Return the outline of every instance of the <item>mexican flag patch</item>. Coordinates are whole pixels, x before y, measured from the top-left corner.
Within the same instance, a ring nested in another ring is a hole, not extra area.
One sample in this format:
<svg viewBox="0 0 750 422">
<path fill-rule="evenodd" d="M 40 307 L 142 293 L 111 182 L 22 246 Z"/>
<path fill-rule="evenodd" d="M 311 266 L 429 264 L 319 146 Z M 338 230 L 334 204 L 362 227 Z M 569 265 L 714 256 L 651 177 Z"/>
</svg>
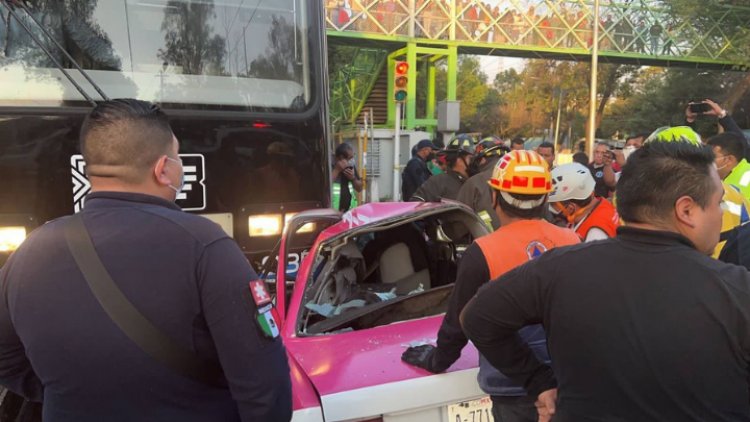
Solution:
<svg viewBox="0 0 750 422">
<path fill-rule="evenodd" d="M 259 326 L 264 334 L 265 335 L 270 338 L 275 338 L 279 336 L 279 329 L 275 319 L 274 314 L 275 313 L 273 309 L 269 309 L 264 312 L 260 312 L 257 316 L 257 321 Z"/>
</svg>

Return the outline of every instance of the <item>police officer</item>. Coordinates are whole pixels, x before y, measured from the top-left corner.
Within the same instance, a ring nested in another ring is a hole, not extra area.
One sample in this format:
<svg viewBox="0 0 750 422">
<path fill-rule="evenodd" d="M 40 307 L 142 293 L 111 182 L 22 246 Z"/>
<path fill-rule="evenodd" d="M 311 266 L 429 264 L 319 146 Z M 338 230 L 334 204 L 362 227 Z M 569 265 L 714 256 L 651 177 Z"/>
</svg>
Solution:
<svg viewBox="0 0 750 422">
<path fill-rule="evenodd" d="M 469 176 L 468 172 L 473 158 L 474 148 L 472 140 L 466 136 L 459 138 L 454 138 L 440 153 L 445 156 L 448 168 L 446 172 L 432 177 L 422 184 L 412 196 L 410 200 L 414 201 L 431 202 L 437 202 L 444 198 L 455 200 L 461 187 Z"/>
<path fill-rule="evenodd" d="M 500 222 L 494 210 L 492 199 L 492 192 L 488 185 L 488 182 L 492 175 L 493 169 L 498 160 L 509 150 L 498 137 L 487 137 L 477 144 L 470 171 L 471 176 L 461 188 L 456 199 L 472 208 L 482 220 L 489 229 L 493 231 L 500 227 Z"/>
<path fill-rule="evenodd" d="M 166 115 L 152 103 L 129 99 L 100 102 L 83 122 L 80 139 L 91 189 L 84 209 L 76 216 L 63 217 L 36 229 L 10 258 L 0 273 L 0 384 L 32 400 L 44 401 L 44 419 L 54 421 L 132 421 L 136 420 L 187 421 L 285 421 L 291 419 L 291 387 L 288 362 L 262 282 L 255 282 L 252 293 L 248 284 L 258 278 L 238 246 L 219 226 L 200 216 L 183 213 L 174 202 L 182 187 L 184 173 L 178 153 L 179 144 L 172 132 Z"/>
<path fill-rule="evenodd" d="M 515 150 L 505 154 L 495 166 L 489 185 L 492 189 L 492 199 L 497 214 L 502 224 L 498 230 L 477 240 L 468 247 L 460 261 L 455 286 L 450 299 L 448 311 L 437 335 L 437 347 L 429 345 L 408 348 L 402 355 L 403 361 L 434 373 L 443 372 L 458 359 L 467 340 L 460 327 L 459 316 L 464 306 L 477 292 L 481 286 L 519 265 L 536 258 L 553 247 L 578 243 L 578 237 L 570 230 L 553 225 L 541 219 L 547 206 L 547 195 L 551 190 L 550 172 L 544 159 L 535 152 Z M 536 422 L 537 416 L 534 406 L 534 397 L 527 396 L 522 384 L 510 380 L 480 357 L 479 383 L 481 388 L 493 399 L 493 414 L 496 421 Z M 538 326 L 519 332 L 522 338 L 542 360 L 548 361 L 544 331 Z"/>
<path fill-rule="evenodd" d="M 412 157 L 407 164 L 402 174 L 402 199 L 407 202 L 419 187 L 431 177 L 432 173 L 428 167 L 427 163 L 435 157 L 435 152 L 439 150 L 429 139 L 423 139 L 416 144 Z"/>
</svg>

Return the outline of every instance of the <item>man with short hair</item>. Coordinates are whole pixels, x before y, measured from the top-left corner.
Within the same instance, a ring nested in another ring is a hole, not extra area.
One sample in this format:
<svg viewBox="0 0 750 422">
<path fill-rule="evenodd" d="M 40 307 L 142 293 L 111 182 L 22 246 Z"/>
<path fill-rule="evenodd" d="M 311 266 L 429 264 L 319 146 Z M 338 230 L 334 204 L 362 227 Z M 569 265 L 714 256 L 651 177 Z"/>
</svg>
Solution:
<svg viewBox="0 0 750 422">
<path fill-rule="evenodd" d="M 353 149 L 349 143 L 343 142 L 337 146 L 334 156 L 334 164 L 331 175 L 333 181 L 332 186 L 332 208 L 342 212 L 355 208 L 358 204 L 357 197 L 357 193 L 362 191 L 363 187 L 363 183 L 356 168 Z"/>
<path fill-rule="evenodd" d="M 513 150 L 524 150 L 525 142 L 525 140 L 520 136 L 515 136 L 511 141 L 511 145 L 510 149 Z"/>
<path fill-rule="evenodd" d="M 610 194 L 614 191 L 617 181 L 612 165 L 614 155 L 607 144 L 600 142 L 595 145 L 593 156 L 593 161 L 589 164 L 589 168 L 596 183 L 595 190 L 595 195 L 604 198 L 609 198 Z"/>
<path fill-rule="evenodd" d="M 79 140 L 92 190 L 81 213 L 49 222 L 35 230 L 0 270 L 0 384 L 34 401 L 44 401 L 44 419 L 52 421 L 123 421 L 146 420 L 173 421 L 283 421 L 291 419 L 291 385 L 287 355 L 273 323 L 269 296 L 260 280 L 252 293 L 248 284 L 258 278 L 240 248 L 219 226 L 202 217 L 182 212 L 174 202 L 182 187 L 184 174 L 178 153 L 179 145 L 163 112 L 151 103 L 129 99 L 119 99 L 98 103 L 83 123 Z M 80 247 L 80 240 L 94 245 L 87 249 Z M 111 287 L 105 293 L 100 290 L 103 284 Z"/>
<path fill-rule="evenodd" d="M 545 162 L 535 151 L 511 151 L 503 156 L 496 164 L 488 183 L 492 193 L 491 199 L 502 226 L 489 235 L 479 238 L 466 249 L 460 262 L 455 285 L 444 320 L 437 335 L 437 346 L 427 345 L 408 348 L 402 355 L 402 361 L 434 373 L 443 372 L 459 358 L 467 340 L 460 327 L 459 316 L 466 303 L 474 296 L 482 285 L 491 284 L 501 275 L 526 262 L 537 258 L 555 247 L 579 243 L 578 237 L 570 230 L 555 226 L 543 220 L 547 205 L 546 200 L 551 188 L 550 174 Z M 527 422 L 537 422 L 537 414 L 534 404 L 535 396 L 528 395 L 523 383 L 514 382 L 489 364 L 486 359 L 480 357 L 480 368 L 478 378 L 481 389 L 491 396 L 493 404 L 493 415 L 496 421 Z M 545 344 L 545 332 L 537 325 L 520 331 L 515 334 L 525 346 L 534 350 L 535 355 L 544 361 L 550 360 Z"/>
<path fill-rule="evenodd" d="M 555 153 L 555 145 L 550 142 L 542 142 L 537 148 L 536 152 L 543 157 L 548 164 L 550 170 L 554 169 Z"/>
<path fill-rule="evenodd" d="M 488 284 L 466 305 L 460 320 L 467 336 L 490 363 L 538 397 L 539 421 L 569 422 L 586 420 L 659 421 L 749 421 L 750 417 L 748 357 L 750 353 L 750 273 L 744 268 L 726 264 L 709 257 L 718 241 L 722 220 L 722 186 L 709 148 L 682 141 L 648 143 L 631 156 L 618 185 L 617 210 L 625 223 L 616 238 L 554 250 Z M 546 329 L 552 368 L 543 363 L 516 338 L 518 329 L 540 321 Z"/>
<path fill-rule="evenodd" d="M 427 139 L 423 139 L 416 144 L 415 148 L 416 150 L 412 157 L 407 164 L 402 174 L 402 201 L 409 201 L 418 188 L 431 177 L 431 173 L 426 163 L 435 157 L 435 153 L 438 149 L 433 142 Z"/>
<path fill-rule="evenodd" d="M 745 198 L 750 199 L 750 164 L 745 158 L 745 141 L 741 136 L 731 132 L 724 132 L 708 139 L 707 144 L 711 146 L 715 155 L 715 162 L 719 176 L 727 183 L 738 188 Z"/>
</svg>

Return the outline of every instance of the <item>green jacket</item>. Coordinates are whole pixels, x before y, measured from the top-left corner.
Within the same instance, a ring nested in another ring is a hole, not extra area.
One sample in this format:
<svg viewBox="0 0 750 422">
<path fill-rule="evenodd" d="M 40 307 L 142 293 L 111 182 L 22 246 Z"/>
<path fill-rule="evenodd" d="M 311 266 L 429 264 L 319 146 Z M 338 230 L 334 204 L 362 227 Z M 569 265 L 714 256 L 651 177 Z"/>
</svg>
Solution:
<svg viewBox="0 0 750 422">
<path fill-rule="evenodd" d="M 742 194 L 746 199 L 750 200 L 750 163 L 748 163 L 746 159 L 742 159 L 738 164 L 725 179 L 725 182 L 738 188 Z"/>
</svg>

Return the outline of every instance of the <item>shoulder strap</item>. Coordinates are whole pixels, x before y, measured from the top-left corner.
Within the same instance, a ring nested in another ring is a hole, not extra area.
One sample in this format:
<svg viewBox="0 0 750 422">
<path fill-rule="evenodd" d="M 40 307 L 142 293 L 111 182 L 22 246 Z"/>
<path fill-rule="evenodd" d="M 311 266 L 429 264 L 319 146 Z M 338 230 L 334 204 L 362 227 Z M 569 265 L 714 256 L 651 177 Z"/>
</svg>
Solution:
<svg viewBox="0 0 750 422">
<path fill-rule="evenodd" d="M 121 329 L 123 333 L 148 355 L 165 366 L 182 375 L 195 381 L 214 386 L 226 386 L 224 375 L 218 364 L 206 361 L 176 342 L 151 323 L 126 297 L 117 286 L 100 260 L 80 214 L 75 214 L 66 221 L 64 228 L 65 239 L 74 258 L 89 287 L 101 306 L 114 323 Z"/>
</svg>

